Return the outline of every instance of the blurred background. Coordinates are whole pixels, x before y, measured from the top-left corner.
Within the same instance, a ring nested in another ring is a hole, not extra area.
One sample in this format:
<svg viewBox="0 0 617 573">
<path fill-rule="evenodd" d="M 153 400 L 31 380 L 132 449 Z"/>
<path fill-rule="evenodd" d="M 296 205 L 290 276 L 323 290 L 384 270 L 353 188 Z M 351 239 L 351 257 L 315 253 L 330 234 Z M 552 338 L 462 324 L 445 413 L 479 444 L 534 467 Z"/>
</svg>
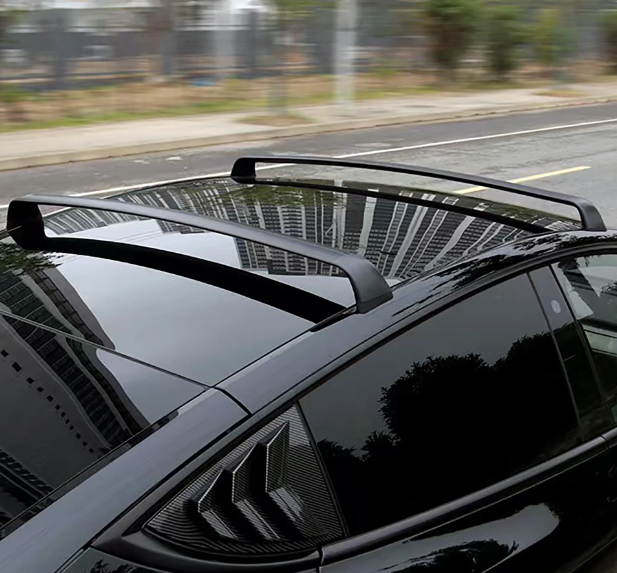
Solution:
<svg viewBox="0 0 617 573">
<path fill-rule="evenodd" d="M 0 131 L 23 126 L 68 125 L 144 117 L 261 110 L 283 115 L 295 105 L 323 104 L 449 90 L 475 90 L 541 86 L 558 91 L 571 89 L 574 82 L 610 80 L 617 71 L 617 0 L 101 0 L 0 0 Z"/>
</svg>

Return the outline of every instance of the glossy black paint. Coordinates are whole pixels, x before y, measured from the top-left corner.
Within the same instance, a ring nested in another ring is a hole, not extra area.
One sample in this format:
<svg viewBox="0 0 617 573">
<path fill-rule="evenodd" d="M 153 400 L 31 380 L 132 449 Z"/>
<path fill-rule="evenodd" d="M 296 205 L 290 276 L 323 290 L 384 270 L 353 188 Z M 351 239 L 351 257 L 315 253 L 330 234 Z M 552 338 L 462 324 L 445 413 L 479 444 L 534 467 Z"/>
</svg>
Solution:
<svg viewBox="0 0 617 573">
<path fill-rule="evenodd" d="M 31 323 L 0 315 L 0 402 L 2 409 L 0 420 L 0 457 L 2 461 L 0 472 L 0 495 L 3 520 L 0 524 L 0 536 L 4 537 L 36 514 L 36 506 L 45 507 L 71 489 L 66 484 L 92 465 L 97 463 L 163 418 L 206 390 L 203 386 L 145 366 L 51 329 L 36 327 Z M 68 330 L 72 325 L 58 321 L 56 327 Z"/>
<path fill-rule="evenodd" d="M 94 549 L 88 549 L 82 554 L 76 557 L 68 566 L 57 573 L 169 573 L 170 569 L 159 563 L 149 566 L 138 565 L 133 561 L 119 558 Z M 189 568 L 183 569 L 181 573 L 192 573 L 196 572 L 203 573 L 213 572 L 220 573 L 250 573 L 252 570 L 251 566 L 243 566 L 239 565 L 228 567 L 213 562 L 200 569 Z M 317 566 L 311 567 L 308 563 L 305 567 L 300 566 L 290 570 L 296 573 L 318 573 Z M 275 566 L 272 571 L 279 571 Z"/>
<path fill-rule="evenodd" d="M 473 495 L 447 504 L 416 518 L 325 548 L 323 572 L 375 573 L 382 571 L 481 572 L 487 570 L 502 572 L 526 571 L 537 572 L 555 571 L 566 572 L 574 571 L 613 540 L 617 532 L 615 457 L 608 439 L 597 438 L 548 462 Z M 552 309 L 551 326 L 557 328 L 555 340 L 566 364 L 575 358 L 566 354 L 572 350 L 572 335 L 567 330 L 573 319 L 550 270 L 542 269 L 533 273 L 535 287 L 547 307 Z M 598 399 L 596 379 L 592 375 L 576 382 L 574 395 L 579 413 L 581 429 L 588 438 L 610 425 L 605 404 Z M 510 447 L 503 439 L 489 458 L 493 461 L 510 455 Z M 568 364 L 568 376 L 586 374 L 575 364 Z M 449 461 L 449 441 L 444 448 L 435 449 Z M 460 470 L 442 473 L 458 482 Z M 513 302 L 515 309 L 522 311 L 524 307 L 515 295 Z M 450 441 L 455 445 L 459 436 L 450 432 Z M 475 378 L 469 375 L 460 383 L 468 383 Z M 412 459 L 425 461 L 425 457 L 412 456 Z M 522 362 L 537 364 L 538 359 Z M 460 409 L 467 410 L 463 399 Z M 422 490 L 422 496 L 431 494 Z"/>
<path fill-rule="evenodd" d="M 65 568 L 63 568 L 61 573 L 163 573 L 163 570 L 139 566 L 113 557 L 92 549 L 89 549 L 77 557 Z"/>
</svg>

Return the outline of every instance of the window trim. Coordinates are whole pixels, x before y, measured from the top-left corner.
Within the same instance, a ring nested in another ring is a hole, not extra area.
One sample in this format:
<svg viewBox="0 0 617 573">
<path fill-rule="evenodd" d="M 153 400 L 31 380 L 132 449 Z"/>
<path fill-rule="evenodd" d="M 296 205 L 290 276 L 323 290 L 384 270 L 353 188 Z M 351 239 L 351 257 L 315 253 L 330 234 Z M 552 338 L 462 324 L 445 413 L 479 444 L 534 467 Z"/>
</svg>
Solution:
<svg viewBox="0 0 617 573">
<path fill-rule="evenodd" d="M 584 332 L 581 324 L 574 311 L 571 301 L 564 291 L 553 267 L 558 261 L 553 261 L 548 267 L 554 279 L 555 283 L 565 302 L 579 338 L 585 351 L 585 354 L 593 375 L 596 386 L 599 391 L 606 409 L 610 412 L 606 394 L 598 371 L 593 357 L 593 353 L 587 337 Z M 617 249 L 614 254 L 617 256 Z"/>
<path fill-rule="evenodd" d="M 564 260 L 586 256 L 585 252 L 575 255 L 565 255 L 551 262 L 548 267 L 553 275 L 557 285 L 568 307 L 568 310 L 573 319 L 578 335 L 581 340 L 586 353 L 587 359 L 590 364 L 594 377 L 596 385 L 600 392 L 603 401 L 610 414 L 610 408 L 606 391 L 597 368 L 592 349 L 588 338 L 585 333 L 581 322 L 577 317 L 572 302 L 563 288 L 553 266 L 562 260 Z M 601 435 L 610 443 L 617 442 L 617 420 L 615 420 L 611 429 L 606 431 Z M 617 257 L 617 246 L 611 248 L 606 248 L 598 253 L 593 253 L 593 256 L 611 255 Z"/>
<path fill-rule="evenodd" d="M 554 266 L 558 261 L 554 261 L 547 265 L 529 272 L 533 285 L 550 328 L 558 351 L 566 379 L 570 387 L 570 390 L 580 424 L 580 416 L 576 400 L 565 364 L 561 353 L 561 349 L 555 337 L 555 330 L 552 325 L 549 317 L 550 301 L 541 295 L 537 282 L 534 278 L 539 271 L 546 270 L 552 279 L 552 283 L 551 288 L 556 290 L 566 307 L 567 312 L 575 329 L 576 333 L 585 353 L 585 356 L 592 373 L 594 383 L 599 393 L 607 415 L 610 417 L 610 410 L 606 396 L 599 376 L 588 340 L 583 331 L 581 324 L 577 318 L 571 303 L 567 295 L 564 291 L 558 278 L 555 271 Z M 605 436 L 604 431 L 600 435 Z"/>
</svg>

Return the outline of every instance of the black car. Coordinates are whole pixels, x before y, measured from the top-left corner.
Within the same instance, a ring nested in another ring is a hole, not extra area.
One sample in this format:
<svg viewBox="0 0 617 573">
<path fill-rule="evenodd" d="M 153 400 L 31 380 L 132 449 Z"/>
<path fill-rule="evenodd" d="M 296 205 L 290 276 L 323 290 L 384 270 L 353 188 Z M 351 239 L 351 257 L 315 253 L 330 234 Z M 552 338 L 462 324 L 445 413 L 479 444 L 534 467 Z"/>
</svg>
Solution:
<svg viewBox="0 0 617 573">
<path fill-rule="evenodd" d="M 181 180 L 104 199 L 29 195 L 10 203 L 0 249 L 0 573 L 197 573 L 216 572 L 359 573 L 602 572 L 610 569 L 617 532 L 617 233 L 607 231 L 597 208 L 582 198 L 473 176 L 385 163 L 362 163 L 311 157 L 243 157 L 235 163 L 230 178 Z M 301 164 L 323 173 L 332 167 L 433 179 L 433 188 L 308 177 L 257 178 L 257 163 Z M 472 184 L 577 209 L 579 218 L 569 218 L 455 191 L 458 184 Z M 50 207 L 68 207 L 42 215 Z"/>
</svg>

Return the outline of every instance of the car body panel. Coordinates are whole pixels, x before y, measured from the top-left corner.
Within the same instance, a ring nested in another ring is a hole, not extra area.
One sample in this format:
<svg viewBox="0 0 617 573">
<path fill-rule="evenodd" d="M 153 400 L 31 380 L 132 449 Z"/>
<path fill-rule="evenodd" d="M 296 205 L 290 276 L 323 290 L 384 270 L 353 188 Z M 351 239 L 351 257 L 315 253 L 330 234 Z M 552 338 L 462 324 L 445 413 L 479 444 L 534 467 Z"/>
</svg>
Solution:
<svg viewBox="0 0 617 573">
<path fill-rule="evenodd" d="M 32 517 L 31 507 L 41 503 L 47 504 L 58 499 L 65 484 L 141 433 L 206 390 L 203 386 L 132 361 L 88 343 L 73 339 L 58 332 L 0 314 L 0 370 L 2 381 L 0 388 L 0 477 L 0 535 L 4 535 Z"/>
<path fill-rule="evenodd" d="M 57 573 L 170 573 L 170 569 L 166 567 L 155 565 L 148 566 L 138 565 L 132 561 L 119 558 L 94 549 L 89 549 L 77 556 L 70 564 Z M 240 571 L 248 573 L 252 570 L 251 565 L 242 566 L 226 564 L 218 564 L 212 563 L 193 570 L 183 569 L 180 573 L 234 573 Z M 300 566 L 288 568 L 289 573 L 318 573 L 318 566 Z"/>
</svg>

